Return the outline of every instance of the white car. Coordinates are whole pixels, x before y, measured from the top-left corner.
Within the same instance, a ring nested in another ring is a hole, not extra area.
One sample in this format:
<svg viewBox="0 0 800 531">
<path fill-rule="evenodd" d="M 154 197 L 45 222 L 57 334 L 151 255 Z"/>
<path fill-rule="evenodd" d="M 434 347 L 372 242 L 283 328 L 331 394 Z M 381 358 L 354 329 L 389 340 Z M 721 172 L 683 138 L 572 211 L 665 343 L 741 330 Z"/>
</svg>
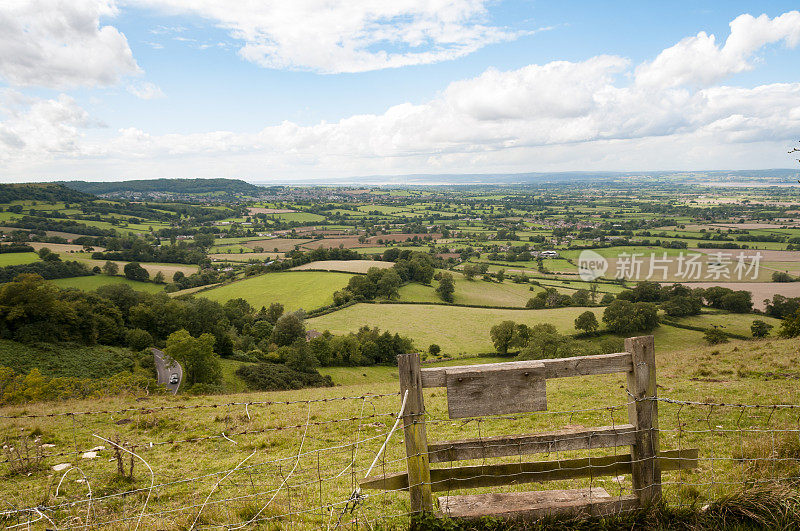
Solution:
<svg viewBox="0 0 800 531">
<path fill-rule="evenodd" d="M 171 374 L 169 382 L 171 384 L 177 384 L 179 381 L 179 377 L 177 373 L 172 373 L 174 374 Z"/>
</svg>

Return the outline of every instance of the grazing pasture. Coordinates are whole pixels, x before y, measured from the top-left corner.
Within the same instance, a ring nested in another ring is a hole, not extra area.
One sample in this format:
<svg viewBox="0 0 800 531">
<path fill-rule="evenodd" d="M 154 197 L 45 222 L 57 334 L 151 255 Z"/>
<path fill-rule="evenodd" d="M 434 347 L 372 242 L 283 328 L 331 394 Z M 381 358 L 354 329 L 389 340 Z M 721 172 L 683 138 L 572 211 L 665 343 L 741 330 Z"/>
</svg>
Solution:
<svg viewBox="0 0 800 531">
<path fill-rule="evenodd" d="M 0 267 L 14 265 L 30 264 L 39 260 L 38 254 L 31 252 L 23 252 L 19 253 L 0 253 Z"/>
<path fill-rule="evenodd" d="M 333 304 L 333 293 L 345 287 L 351 275 L 345 273 L 308 271 L 291 272 L 269 273 L 226 284 L 203 292 L 201 296 L 223 303 L 230 299 L 243 298 L 257 309 L 275 302 L 283 304 L 287 312 L 303 309 L 307 311 Z"/>
<path fill-rule="evenodd" d="M 304 270 L 320 270 L 335 271 L 351 273 L 366 273 L 370 268 L 375 267 L 382 269 L 391 268 L 394 264 L 393 262 L 366 260 L 326 260 L 312 262 L 292 268 L 293 271 Z"/>
<path fill-rule="evenodd" d="M 126 285 L 137 291 L 142 291 L 154 293 L 159 292 L 164 290 L 164 285 L 150 282 L 144 282 L 134 281 L 121 276 L 95 275 L 78 277 L 66 278 L 52 280 L 53 283 L 62 289 L 71 288 L 79 289 L 85 291 L 91 291 L 106 285 Z"/>
</svg>

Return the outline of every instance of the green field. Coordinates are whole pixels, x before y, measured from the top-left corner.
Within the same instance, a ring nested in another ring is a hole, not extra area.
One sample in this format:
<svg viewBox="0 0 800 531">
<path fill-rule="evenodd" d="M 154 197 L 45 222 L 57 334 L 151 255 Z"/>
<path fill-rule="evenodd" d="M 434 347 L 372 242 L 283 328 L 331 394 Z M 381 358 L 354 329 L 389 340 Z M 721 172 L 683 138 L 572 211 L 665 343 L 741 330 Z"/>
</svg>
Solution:
<svg viewBox="0 0 800 531">
<path fill-rule="evenodd" d="M 39 260 L 38 254 L 33 252 L 25 252 L 23 253 L 0 253 L 0 267 L 33 263 Z"/>
<path fill-rule="evenodd" d="M 517 284 L 508 280 L 502 283 L 494 282 L 486 282 L 479 278 L 471 281 L 465 279 L 457 272 L 454 276 L 455 283 L 454 303 L 462 305 L 495 306 L 500 306 L 524 308 L 528 300 L 542 289 L 529 284 Z M 433 281 L 431 286 L 427 286 L 417 283 L 412 283 L 401 287 L 399 291 L 401 301 L 418 302 L 443 302 L 435 291 L 438 281 Z"/>
<path fill-rule="evenodd" d="M 284 305 L 286 311 L 293 311 L 301 308 L 308 311 L 332 304 L 334 292 L 346 286 L 351 275 L 345 273 L 300 271 L 302 272 L 293 272 L 269 273 L 239 281 L 203 292 L 201 296 L 223 303 L 228 300 L 236 298 L 243 298 L 256 308 L 278 302 Z"/>
<path fill-rule="evenodd" d="M 450 355 L 490 353 L 494 351 L 489 334 L 490 327 L 504 320 L 511 320 L 531 326 L 540 323 L 551 323 L 564 333 L 574 333 L 574 319 L 586 308 L 566 308 L 543 310 L 488 309 L 438 305 L 410 304 L 358 304 L 323 316 L 308 320 L 308 327 L 322 331 L 329 330 L 334 333 L 356 332 L 360 326 L 367 325 L 411 337 L 417 349 L 427 349 L 428 345 L 435 343 L 440 345 L 444 354 Z M 603 308 L 595 308 L 595 312 L 600 316 Z"/>
<path fill-rule="evenodd" d="M 57 279 L 52 281 L 54 284 L 63 289 L 70 288 L 75 288 L 86 291 L 94 290 L 104 285 L 117 284 L 122 284 L 127 285 L 135 290 L 153 293 L 159 292 L 164 290 L 164 285 L 157 284 L 149 282 L 141 282 L 130 280 L 121 276 L 94 275 L 90 276 L 86 276 Z"/>
</svg>

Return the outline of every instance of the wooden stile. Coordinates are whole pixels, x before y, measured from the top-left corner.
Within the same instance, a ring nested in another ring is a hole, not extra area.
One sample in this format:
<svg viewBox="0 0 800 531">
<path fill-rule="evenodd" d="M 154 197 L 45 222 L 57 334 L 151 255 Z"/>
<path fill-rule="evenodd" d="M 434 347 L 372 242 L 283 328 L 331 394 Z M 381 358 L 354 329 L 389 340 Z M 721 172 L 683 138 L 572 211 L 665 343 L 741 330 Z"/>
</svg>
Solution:
<svg viewBox="0 0 800 531">
<path fill-rule="evenodd" d="M 604 476 L 631 475 L 634 495 L 611 497 L 601 488 L 439 497 L 439 506 L 446 515 L 467 518 L 491 515 L 503 517 L 538 517 L 551 514 L 604 515 L 648 505 L 661 500 L 661 470 L 685 470 L 698 468 L 698 451 L 694 449 L 660 451 L 658 441 L 658 417 L 654 341 L 652 336 L 627 338 L 624 353 L 556 359 L 421 369 L 419 354 L 398 356 L 401 395 L 408 393 L 403 419 L 408 472 L 366 478 L 360 484 L 363 489 L 409 489 L 413 512 L 433 511 L 433 492 Z M 536 434 L 509 435 L 427 443 L 423 388 L 446 387 L 449 417 L 453 419 L 546 410 L 546 379 L 627 372 L 628 424 L 590 428 L 572 428 Z M 541 461 L 473 465 L 430 469 L 430 463 L 450 462 L 615 447 L 630 446 L 630 454 Z"/>
</svg>

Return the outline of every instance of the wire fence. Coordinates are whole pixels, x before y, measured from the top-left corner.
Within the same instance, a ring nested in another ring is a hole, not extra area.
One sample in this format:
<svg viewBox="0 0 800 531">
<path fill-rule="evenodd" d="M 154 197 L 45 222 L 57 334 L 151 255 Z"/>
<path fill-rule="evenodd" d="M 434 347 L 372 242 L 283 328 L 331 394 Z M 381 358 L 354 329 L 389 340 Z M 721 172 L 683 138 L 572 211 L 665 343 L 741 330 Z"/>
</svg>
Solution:
<svg viewBox="0 0 800 531">
<path fill-rule="evenodd" d="M 403 432 L 395 425 L 402 419 L 399 393 L 325 398 L 316 400 L 210 403 L 187 406 L 142 407 L 37 415 L 23 412 L 4 416 L 0 522 L 8 528 L 76 529 L 91 528 L 128 529 L 240 529 L 276 526 L 315 529 L 355 528 L 407 523 L 411 514 L 407 484 L 383 490 L 361 490 L 358 483 L 367 475 L 386 479 L 407 469 Z M 732 404 L 659 398 L 658 438 L 661 451 L 699 449 L 698 468 L 663 471 L 661 485 L 666 503 L 680 506 L 707 503 L 739 489 L 774 483 L 796 487 L 800 482 L 800 404 Z M 630 476 L 607 464 L 618 458 L 629 464 L 627 447 L 561 451 L 558 447 L 531 456 L 521 446 L 509 449 L 504 456 L 433 464 L 433 470 L 470 466 L 467 475 L 432 474 L 431 487 L 437 497 L 467 493 L 460 486 L 475 478 L 515 480 L 516 485 L 483 487 L 468 493 L 587 488 L 621 498 L 634 493 Z M 629 401 L 602 406 L 468 419 L 448 419 L 443 395 L 429 392 L 426 425 L 429 441 L 475 439 L 480 449 L 506 444 L 491 437 L 503 434 L 528 434 L 567 427 L 620 426 L 626 424 Z M 533 461 L 552 461 L 556 468 L 579 478 L 540 483 L 524 464 Z M 499 479 L 492 464 L 519 463 L 519 469 L 505 467 Z"/>
</svg>

